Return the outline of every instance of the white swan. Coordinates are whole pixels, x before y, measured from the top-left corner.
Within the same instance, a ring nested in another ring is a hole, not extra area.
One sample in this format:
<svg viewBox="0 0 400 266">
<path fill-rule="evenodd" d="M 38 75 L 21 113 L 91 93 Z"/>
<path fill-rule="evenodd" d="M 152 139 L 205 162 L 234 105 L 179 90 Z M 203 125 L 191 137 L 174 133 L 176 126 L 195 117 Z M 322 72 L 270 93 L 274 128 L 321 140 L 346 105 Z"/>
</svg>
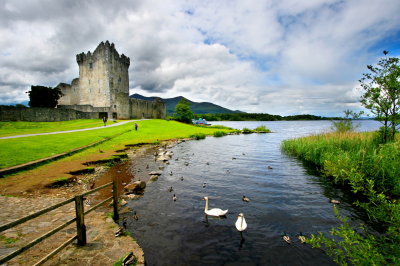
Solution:
<svg viewBox="0 0 400 266">
<path fill-rule="evenodd" d="M 240 213 L 236 222 L 235 225 L 238 231 L 242 232 L 243 231 L 247 228 L 247 224 L 244 217 L 243 213 Z"/>
<path fill-rule="evenodd" d="M 208 210 L 208 197 L 205 197 L 202 199 L 206 201 L 204 212 L 206 212 L 204 213 L 210 216 L 224 216 L 228 211 L 229 210 L 224 210 L 217 208 L 215 208 Z"/>
</svg>

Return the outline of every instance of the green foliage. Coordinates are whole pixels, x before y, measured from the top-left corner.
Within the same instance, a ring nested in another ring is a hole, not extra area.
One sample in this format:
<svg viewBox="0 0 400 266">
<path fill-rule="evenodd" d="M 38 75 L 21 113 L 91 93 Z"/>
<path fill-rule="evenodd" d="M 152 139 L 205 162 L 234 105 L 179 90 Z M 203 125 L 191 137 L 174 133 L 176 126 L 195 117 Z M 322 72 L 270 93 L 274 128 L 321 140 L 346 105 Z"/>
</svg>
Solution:
<svg viewBox="0 0 400 266">
<path fill-rule="evenodd" d="M 383 138 L 384 143 L 393 140 L 400 122 L 400 59 L 395 57 L 387 58 L 388 51 L 384 51 L 385 58 L 379 60 L 377 66 L 367 65 L 369 72 L 364 74 L 360 81 L 363 92 L 361 99 L 362 105 L 371 111 L 375 115 L 377 120 L 383 124 L 384 130 Z M 391 138 L 388 140 L 386 132 L 390 132 Z"/>
<path fill-rule="evenodd" d="M 343 224 L 330 232 L 335 238 L 330 240 L 322 235 L 312 237 L 311 243 L 316 247 L 323 247 L 338 263 L 343 264 L 350 262 L 357 265 L 379 265 L 387 263 L 396 264 L 400 263 L 400 214 L 400 203 L 397 199 L 400 195 L 400 163 L 400 139 L 398 138 L 393 142 L 379 145 L 375 144 L 375 133 L 348 133 L 335 133 L 325 134 L 284 141 L 282 147 L 287 152 L 312 163 L 319 167 L 324 175 L 331 178 L 332 182 L 343 185 L 351 191 L 365 199 L 361 202 L 356 201 L 354 204 L 362 209 L 366 213 L 370 223 L 378 224 L 383 232 L 379 237 L 373 235 L 366 228 L 362 227 L 362 233 L 350 226 L 347 222 L 342 220 Z M 341 237 L 341 241 L 335 241 L 336 237 Z"/>
<path fill-rule="evenodd" d="M 197 139 L 195 140 L 205 139 L 206 137 L 207 136 L 203 133 L 198 133 L 190 135 L 190 138 Z"/>
<path fill-rule="evenodd" d="M 222 131 L 215 131 L 213 135 L 215 136 L 213 137 L 222 137 L 227 135 L 226 132 Z"/>
<path fill-rule="evenodd" d="M 18 242 L 18 239 L 10 237 L 5 237 L 7 236 L 0 235 L 0 241 L 1 241 L 7 244 L 12 244 L 16 242 L 17 240 Z"/>
<path fill-rule="evenodd" d="M 27 92 L 29 95 L 30 100 L 29 102 L 29 106 L 32 107 L 42 107 L 53 108 L 57 106 L 58 101 L 63 94 L 59 88 L 55 88 L 40 86 L 31 86 L 31 91 Z"/>
<path fill-rule="evenodd" d="M 364 226 L 360 226 L 359 230 L 365 234 L 359 233 L 351 227 L 347 220 L 339 215 L 337 208 L 334 205 L 333 210 L 336 216 L 342 223 L 338 228 L 333 228 L 330 232 L 331 238 L 324 236 L 321 232 L 317 235 L 312 235 L 310 239 L 307 240 L 307 243 L 312 245 L 315 248 L 323 248 L 330 257 L 332 257 L 335 262 L 341 265 L 348 265 L 349 261 L 353 265 L 382 265 L 386 264 L 385 257 L 381 254 L 381 250 L 376 245 L 377 240 L 373 234 L 366 234 L 367 228 Z"/>
<path fill-rule="evenodd" d="M 178 121 L 191 124 L 192 123 L 192 119 L 194 115 L 190 108 L 189 104 L 185 98 L 182 98 L 180 102 L 175 106 L 175 119 Z"/>
<path fill-rule="evenodd" d="M 242 134 L 249 134 L 254 133 L 254 131 L 250 129 L 246 128 L 243 128 L 242 130 Z"/>
<path fill-rule="evenodd" d="M 333 120 L 332 123 L 332 127 L 331 127 L 335 132 L 340 133 L 350 132 L 355 130 L 358 126 L 359 125 L 354 125 L 352 119 L 357 119 L 364 113 L 362 112 L 358 113 L 358 114 L 350 110 L 346 110 L 344 111 L 345 117 L 339 120 Z"/>
<path fill-rule="evenodd" d="M 271 131 L 267 128 L 265 127 L 267 126 L 262 125 L 257 127 L 253 130 L 256 132 L 261 133 L 270 133 Z"/>
</svg>

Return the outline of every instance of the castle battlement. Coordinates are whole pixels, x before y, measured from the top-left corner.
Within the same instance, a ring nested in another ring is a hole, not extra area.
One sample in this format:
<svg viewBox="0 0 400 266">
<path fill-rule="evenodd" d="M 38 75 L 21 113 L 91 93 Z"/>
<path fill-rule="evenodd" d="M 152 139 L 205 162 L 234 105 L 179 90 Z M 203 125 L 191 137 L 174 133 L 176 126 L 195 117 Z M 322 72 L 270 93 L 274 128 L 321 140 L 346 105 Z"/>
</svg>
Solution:
<svg viewBox="0 0 400 266">
<path fill-rule="evenodd" d="M 126 56 L 123 54 L 119 55 L 119 54 L 115 48 L 115 47 L 114 43 L 109 44 L 109 41 L 104 42 L 101 42 L 94 51 L 92 54 L 89 50 L 87 53 L 82 52 L 82 53 L 76 55 L 76 60 L 79 65 L 86 63 L 94 62 L 95 61 L 101 58 L 108 59 L 110 62 L 111 58 L 129 68 L 130 64 L 130 58 Z"/>
</svg>

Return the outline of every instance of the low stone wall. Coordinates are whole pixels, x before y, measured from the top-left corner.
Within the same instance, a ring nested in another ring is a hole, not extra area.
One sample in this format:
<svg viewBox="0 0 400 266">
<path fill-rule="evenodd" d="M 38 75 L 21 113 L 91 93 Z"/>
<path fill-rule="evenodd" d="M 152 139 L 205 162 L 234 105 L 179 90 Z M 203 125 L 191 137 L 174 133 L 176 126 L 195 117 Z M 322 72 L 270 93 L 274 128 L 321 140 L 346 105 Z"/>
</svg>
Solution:
<svg viewBox="0 0 400 266">
<path fill-rule="evenodd" d="M 99 112 L 83 112 L 70 109 L 50 108 L 21 108 L 4 106 L 0 106 L 0 121 L 17 121 L 40 122 L 44 122 L 65 121 L 79 119 L 99 119 Z"/>
<path fill-rule="evenodd" d="M 137 99 L 132 99 L 131 97 L 130 102 L 130 109 L 131 117 L 134 118 L 139 118 L 137 119 L 145 118 L 150 119 L 148 118 L 157 119 L 165 119 L 166 115 L 166 106 L 164 102 L 160 101 L 149 101 Z"/>
</svg>

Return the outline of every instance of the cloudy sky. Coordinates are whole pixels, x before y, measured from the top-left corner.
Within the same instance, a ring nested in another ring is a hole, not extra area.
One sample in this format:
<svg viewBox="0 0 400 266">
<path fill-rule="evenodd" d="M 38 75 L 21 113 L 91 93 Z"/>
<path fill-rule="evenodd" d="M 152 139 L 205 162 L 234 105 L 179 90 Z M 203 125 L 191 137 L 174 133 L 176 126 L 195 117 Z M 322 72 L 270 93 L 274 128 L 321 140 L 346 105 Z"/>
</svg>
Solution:
<svg viewBox="0 0 400 266">
<path fill-rule="evenodd" d="M 130 77 L 130 94 L 137 93 L 147 96 L 159 96 L 168 98 L 182 95 L 194 101 L 209 101 L 231 109 L 285 115 L 296 114 L 341 115 L 344 109 L 360 110 L 358 83 L 368 64 L 374 64 L 383 55 L 382 50 L 389 50 L 392 56 L 400 56 L 400 0 L 264 0 L 197 0 L 134 0 L 105 1 L 66 0 L 0 0 L 0 104 L 13 104 L 28 101 L 27 92 L 31 85 L 55 86 L 60 82 L 70 83 L 72 79 L 78 77 L 78 67 L 74 56 L 81 52 L 93 51 L 101 41 L 114 42 L 119 54 L 123 53 L 131 58 Z"/>
</svg>

